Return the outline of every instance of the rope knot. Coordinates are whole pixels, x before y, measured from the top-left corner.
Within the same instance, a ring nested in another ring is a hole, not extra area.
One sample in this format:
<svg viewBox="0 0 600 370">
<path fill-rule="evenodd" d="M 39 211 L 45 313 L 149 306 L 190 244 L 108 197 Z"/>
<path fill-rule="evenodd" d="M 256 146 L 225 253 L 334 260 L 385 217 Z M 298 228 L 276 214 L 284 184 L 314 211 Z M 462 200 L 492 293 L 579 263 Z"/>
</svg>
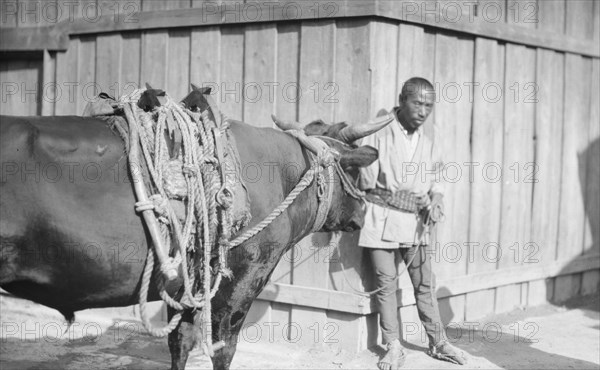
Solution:
<svg viewBox="0 0 600 370">
<path fill-rule="evenodd" d="M 159 194 L 155 194 L 150 196 L 148 200 L 144 201 L 140 201 L 135 203 L 135 211 L 139 213 L 143 212 L 147 210 L 152 210 L 158 215 L 158 220 L 165 224 L 169 224 L 168 209 L 168 201 Z"/>
<path fill-rule="evenodd" d="M 325 177 L 322 172 L 320 170 L 317 176 L 317 196 L 320 201 L 323 197 L 325 193 L 325 185 L 326 181 Z"/>
<path fill-rule="evenodd" d="M 227 209 L 231 207 L 233 203 L 233 195 L 229 189 L 228 189 L 224 186 L 222 186 L 219 190 L 215 196 L 216 200 L 219 205 L 225 209 Z"/>
<path fill-rule="evenodd" d="M 169 271 L 174 270 L 176 271 L 181 261 L 180 260 L 178 261 L 172 257 L 169 257 L 161 264 L 160 269 L 163 274 L 167 274 Z"/>
<path fill-rule="evenodd" d="M 338 159 L 339 159 L 340 155 L 337 151 L 328 147 L 322 150 L 318 155 L 318 162 L 320 166 L 327 167 L 334 165 Z"/>
<path fill-rule="evenodd" d="M 184 164 L 182 167 L 182 172 L 190 177 L 197 177 L 199 171 L 197 166 L 196 166 L 192 164 Z"/>
</svg>

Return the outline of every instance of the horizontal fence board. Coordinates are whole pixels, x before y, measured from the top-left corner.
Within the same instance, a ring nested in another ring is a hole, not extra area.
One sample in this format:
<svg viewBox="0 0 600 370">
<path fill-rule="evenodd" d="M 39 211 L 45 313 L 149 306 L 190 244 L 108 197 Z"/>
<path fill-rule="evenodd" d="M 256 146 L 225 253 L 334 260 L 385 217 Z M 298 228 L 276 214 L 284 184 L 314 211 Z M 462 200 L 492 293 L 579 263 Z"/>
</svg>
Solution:
<svg viewBox="0 0 600 370">
<path fill-rule="evenodd" d="M 538 264 L 523 265 L 504 269 L 478 273 L 452 278 L 438 282 L 437 299 L 481 291 L 507 285 L 516 284 L 558 276 L 572 275 L 587 271 L 600 269 L 600 254 L 594 253 L 571 259 L 558 260 L 544 265 Z M 275 283 L 268 283 L 257 299 L 276 302 L 358 314 L 368 314 L 376 312 L 374 305 L 369 299 L 359 295 L 345 292 Z M 402 306 L 415 304 L 412 285 L 403 285 L 397 292 L 398 300 L 402 302 Z"/>
</svg>

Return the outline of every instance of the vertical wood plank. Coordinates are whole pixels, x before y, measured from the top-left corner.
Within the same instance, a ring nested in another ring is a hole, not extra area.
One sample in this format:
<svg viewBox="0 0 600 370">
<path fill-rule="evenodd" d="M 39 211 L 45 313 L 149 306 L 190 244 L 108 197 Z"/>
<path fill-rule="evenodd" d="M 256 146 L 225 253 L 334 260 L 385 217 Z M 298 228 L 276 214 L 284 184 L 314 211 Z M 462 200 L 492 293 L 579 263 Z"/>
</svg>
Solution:
<svg viewBox="0 0 600 370">
<path fill-rule="evenodd" d="M 495 302 L 495 289 L 489 289 L 468 293 L 466 294 L 465 315 L 466 321 L 471 321 L 476 320 L 482 318 L 491 313 L 494 312 Z"/>
<path fill-rule="evenodd" d="M 131 93 L 141 85 L 141 53 L 142 37 L 141 33 L 125 33 L 122 38 L 122 50 L 126 50 L 127 53 L 121 52 L 121 62 L 120 60 L 121 70 L 119 84 L 119 96 Z"/>
<path fill-rule="evenodd" d="M 41 99 L 41 115 L 47 116 L 51 116 L 55 114 L 56 90 L 56 52 L 50 52 L 46 50 L 43 53 L 43 60 L 42 83 L 40 89 L 40 95 L 38 99 Z"/>
<path fill-rule="evenodd" d="M 339 93 L 335 93 L 336 85 L 334 81 L 334 55 L 332 51 L 335 47 L 335 22 L 329 21 L 302 21 L 300 41 L 300 77 L 301 95 L 298 108 L 298 117 L 300 122 L 308 122 L 319 118 L 327 122 L 333 122 L 334 99 L 339 99 Z M 325 102 L 323 91 L 326 84 L 328 89 L 327 94 L 334 94 Z"/>
<path fill-rule="evenodd" d="M 300 87 L 299 82 L 300 67 L 299 63 L 300 59 L 300 45 L 301 23 L 280 23 L 277 27 L 277 74 L 276 79 L 277 83 L 275 97 L 275 111 L 278 117 L 287 120 L 297 120 L 299 100 L 298 95 Z"/>
<path fill-rule="evenodd" d="M 593 4 L 593 39 L 596 41 L 600 41 L 600 2 L 598 1 L 594 1 Z"/>
<path fill-rule="evenodd" d="M 337 23 L 335 61 L 335 83 L 339 90 L 335 97 L 340 101 L 334 105 L 334 121 L 365 122 L 369 119 L 371 72 L 369 68 L 369 22 L 365 20 L 339 20 Z M 332 104 L 324 100 L 325 104 Z"/>
<path fill-rule="evenodd" d="M 590 116 L 589 104 L 591 83 L 588 77 L 591 73 L 591 62 L 583 57 L 570 54 L 567 54 L 565 68 L 565 100 L 563 140 L 560 205 L 558 239 L 558 258 L 572 258 L 582 253 L 584 247 L 583 238 L 585 227 L 585 191 L 587 162 L 586 158 L 578 155 L 588 147 Z"/>
<path fill-rule="evenodd" d="M 219 87 L 221 52 L 221 32 L 219 26 L 194 28 L 191 32 L 191 51 L 190 74 L 190 82 L 200 86 L 209 86 L 213 88 L 212 94 L 219 97 Z"/>
<path fill-rule="evenodd" d="M 168 45 L 167 78 L 165 86 L 166 91 L 175 101 L 179 101 L 185 97 L 191 89 L 190 84 L 190 30 L 175 30 L 169 31 L 168 38 L 169 36 Z"/>
<path fill-rule="evenodd" d="M 302 90 L 302 96 L 299 102 L 299 122 L 306 122 L 319 118 L 330 122 L 333 115 L 333 105 L 324 103 L 319 96 L 322 87 L 328 82 L 333 81 L 334 65 L 334 47 L 335 23 L 330 21 L 324 23 L 308 21 L 302 23 L 300 41 L 300 74 L 299 79 Z M 313 234 L 306 237 L 294 247 L 294 255 L 292 267 L 292 284 L 297 285 L 306 285 L 327 288 L 329 264 L 323 261 L 318 246 L 328 244 L 322 241 L 323 235 Z M 297 324 L 308 332 L 310 325 L 324 326 L 327 320 L 325 310 L 313 310 L 300 307 L 293 307 L 291 313 L 291 322 Z"/>
<path fill-rule="evenodd" d="M 119 98 L 124 95 L 129 94 L 140 87 L 141 83 L 140 79 L 141 69 L 141 46 L 142 32 L 123 32 L 120 34 L 121 42 L 120 48 L 121 48 L 119 64 L 119 78 L 114 89 L 115 98 Z M 119 4 L 119 12 L 130 15 L 138 13 L 142 11 L 142 0 L 118 0 Z M 108 7 L 113 9 L 115 5 L 109 1 Z"/>
<path fill-rule="evenodd" d="M 573 1 L 566 1 L 566 34 L 572 36 L 583 39 L 592 39 L 594 34 L 594 0 L 581 0 Z"/>
<path fill-rule="evenodd" d="M 369 42 L 370 48 L 370 63 L 371 77 L 370 88 L 371 94 L 370 109 L 368 116 L 371 118 L 378 116 L 382 109 L 389 112 L 398 102 L 396 87 L 398 63 L 398 25 L 394 23 L 379 21 L 371 21 L 369 25 L 370 29 L 370 38 Z M 381 40 L 387 41 L 383 44 Z"/>
<path fill-rule="evenodd" d="M 275 111 L 278 117 L 287 120 L 298 120 L 298 93 L 300 89 L 299 80 L 300 39 L 301 23 L 284 23 L 277 26 L 277 46 L 276 79 L 277 85 L 275 88 Z M 271 281 L 291 284 L 292 270 L 292 262 L 294 250 L 293 248 L 287 251 L 276 267 L 271 277 Z"/>
<path fill-rule="evenodd" d="M 80 42 L 78 38 L 72 38 L 69 43 L 69 47 L 66 52 L 57 52 L 56 57 L 56 92 L 55 115 L 69 115 L 76 114 L 76 106 L 77 92 L 76 87 L 78 79 L 78 59 Z"/>
<path fill-rule="evenodd" d="M 585 217 L 584 252 L 600 252 L 600 107 L 598 103 L 600 100 L 600 59 L 592 59 L 592 67 L 590 97 L 590 117 L 588 147 L 579 154 L 580 163 L 583 157 L 587 163 L 585 206 Z"/>
<path fill-rule="evenodd" d="M 148 82 L 153 88 L 160 89 L 166 89 L 167 69 L 166 67 L 169 59 L 168 50 L 168 33 L 165 31 L 146 31 L 142 34 L 141 43 L 141 83 L 143 87 Z"/>
<path fill-rule="evenodd" d="M 404 24 L 399 24 L 399 31 L 398 61 L 397 86 L 397 97 L 400 94 L 403 83 L 411 77 L 423 77 L 431 82 L 436 86 L 434 79 L 436 38 L 435 33 L 425 32 L 424 28 L 416 25 Z M 434 123 L 436 120 L 436 110 L 434 109 L 427 121 L 424 124 L 423 132 L 431 137 L 435 136 Z M 396 98 L 396 104 L 399 103 Z"/>
<path fill-rule="evenodd" d="M 169 58 L 168 51 L 168 31 L 164 30 L 151 30 L 142 32 L 141 45 L 141 85 L 143 86 L 148 82 L 153 88 L 162 89 L 166 89 L 167 75 L 167 66 Z M 146 0 L 141 1 L 141 11 L 159 11 L 178 7 L 178 2 Z"/>
<path fill-rule="evenodd" d="M 501 286 L 496 288 L 495 297 L 495 302 L 494 313 L 502 313 L 510 311 L 520 306 L 521 302 L 521 284 L 512 284 L 510 285 Z"/>
<path fill-rule="evenodd" d="M 221 59 L 220 76 L 219 80 L 220 84 L 219 95 L 217 101 L 221 109 L 224 114 L 235 119 L 242 119 L 243 115 L 242 92 L 243 73 L 244 69 L 243 64 L 239 62 L 244 60 L 244 28 L 239 26 L 223 26 L 221 29 Z"/>
<path fill-rule="evenodd" d="M 416 76 L 425 78 L 432 82 L 434 78 L 435 60 L 434 56 L 436 44 L 434 34 L 426 33 L 423 27 L 415 25 L 405 24 L 400 23 L 399 29 L 398 66 L 398 82 L 397 95 L 400 93 L 402 85 L 407 79 Z"/>
<path fill-rule="evenodd" d="M 453 276 L 464 275 L 467 270 L 467 242 L 469 223 L 469 194 L 470 190 L 469 177 L 464 164 L 471 160 L 470 145 L 472 105 L 470 99 L 469 83 L 472 79 L 474 44 L 472 40 L 459 38 L 438 34 L 436 40 L 435 62 L 436 108 L 434 141 L 443 158 L 445 169 L 441 174 L 439 180 L 444 186 L 445 221 L 438 225 L 436 252 L 441 255 L 434 260 L 438 261 L 435 271 L 440 280 Z"/>
<path fill-rule="evenodd" d="M 531 210 L 533 182 L 533 176 L 524 176 L 533 174 L 534 144 L 535 99 L 525 94 L 535 92 L 535 50 L 521 46 L 509 44 L 506 47 L 506 66 L 504 90 L 504 150 L 502 164 L 503 172 L 502 197 L 500 231 L 500 245 L 501 255 L 498 262 L 498 268 L 506 268 L 521 264 L 523 260 L 521 252 L 531 240 Z"/>
<path fill-rule="evenodd" d="M 78 58 L 79 64 L 77 86 L 76 111 L 76 115 L 81 115 L 89 102 L 94 100 L 99 93 L 96 83 L 96 37 L 92 36 L 86 36 L 80 38 L 79 54 Z"/>
<path fill-rule="evenodd" d="M 24 91 L 27 88 L 26 83 L 26 66 L 27 62 L 23 60 L 6 60 L 0 63 L 0 77 L 3 84 L 2 91 L 2 108 L 3 114 L 16 115 L 24 115 L 27 110 Z"/>
<path fill-rule="evenodd" d="M 312 339 L 321 344 L 335 348 L 337 350 L 343 350 L 352 353 L 356 353 L 368 347 L 368 342 L 376 342 L 376 334 L 377 325 L 370 317 L 332 311 L 327 311 L 327 320 L 319 338 L 315 337 Z M 313 330 L 308 334 L 313 335 Z"/>
<path fill-rule="evenodd" d="M 244 44 L 244 77 L 242 90 L 243 108 L 243 120 L 255 126 L 264 127 L 272 127 L 272 121 L 270 116 L 274 111 L 275 91 L 274 87 L 277 73 L 276 59 L 277 47 L 277 27 L 273 24 L 262 24 L 258 25 L 246 25 Z"/>
<path fill-rule="evenodd" d="M 122 58 L 121 53 L 121 48 L 122 36 L 119 34 L 112 34 L 108 35 L 100 35 L 97 37 L 96 50 L 96 82 L 100 91 L 105 92 L 114 97 L 118 97 L 120 93 L 119 84 L 121 78 L 120 76 L 122 68 L 121 63 Z"/>
<path fill-rule="evenodd" d="M 274 340 L 282 340 L 289 341 L 289 337 L 290 327 L 292 323 L 291 318 L 292 305 L 279 303 L 275 302 L 271 302 L 271 315 L 270 320 L 271 324 L 274 328 L 273 332 L 274 334 Z"/>
<path fill-rule="evenodd" d="M 537 306 L 551 302 L 554 290 L 554 285 L 555 279 L 551 278 L 552 279 L 544 279 L 532 281 L 528 282 L 528 289 L 527 306 L 532 307 Z"/>
<path fill-rule="evenodd" d="M 425 347 L 428 346 L 428 339 L 417 310 L 416 305 L 411 305 L 400 307 L 398 311 L 399 315 L 400 331 L 401 339 L 412 344 Z"/>
<path fill-rule="evenodd" d="M 503 106 L 499 103 L 504 79 L 504 48 L 495 41 L 477 38 L 475 48 L 475 67 L 474 83 L 478 84 L 475 88 L 473 107 L 472 145 L 471 149 L 473 165 L 476 171 L 471 186 L 471 195 L 469 239 L 469 255 L 468 274 L 496 269 L 499 234 L 502 183 L 501 182 L 501 169 L 503 145 Z"/>
<path fill-rule="evenodd" d="M 566 7 L 565 0 L 542 1 L 544 0 L 538 2 L 538 11 L 539 13 L 538 20 L 539 18 L 538 29 L 553 32 L 559 34 L 565 34 L 565 19 Z"/>
<path fill-rule="evenodd" d="M 537 93 L 535 134 L 536 138 L 535 151 L 535 159 L 536 167 L 532 209 L 532 236 L 531 241 L 536 244 L 532 246 L 536 251 L 532 257 L 522 262 L 526 263 L 550 263 L 555 259 L 557 246 L 557 233 L 559 214 L 559 202 L 557 198 L 557 189 L 560 189 L 561 156 L 563 123 L 564 57 L 560 54 L 548 50 L 538 49 L 537 63 L 536 82 L 539 89 Z"/>
</svg>

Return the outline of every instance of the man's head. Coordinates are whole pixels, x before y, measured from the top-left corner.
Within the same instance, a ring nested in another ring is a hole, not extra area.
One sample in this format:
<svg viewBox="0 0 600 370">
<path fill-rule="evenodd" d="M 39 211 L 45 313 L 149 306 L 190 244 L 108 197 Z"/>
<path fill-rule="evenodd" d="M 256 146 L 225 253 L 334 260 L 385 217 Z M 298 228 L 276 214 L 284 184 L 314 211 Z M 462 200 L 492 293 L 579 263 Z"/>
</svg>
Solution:
<svg viewBox="0 0 600 370">
<path fill-rule="evenodd" d="M 426 120 L 433 109 L 435 101 L 435 91 L 432 84 L 426 79 L 418 77 L 413 77 L 406 81 L 403 86 L 399 99 L 399 109 L 397 112 L 398 118 L 406 130 L 413 131 L 419 128 Z"/>
</svg>

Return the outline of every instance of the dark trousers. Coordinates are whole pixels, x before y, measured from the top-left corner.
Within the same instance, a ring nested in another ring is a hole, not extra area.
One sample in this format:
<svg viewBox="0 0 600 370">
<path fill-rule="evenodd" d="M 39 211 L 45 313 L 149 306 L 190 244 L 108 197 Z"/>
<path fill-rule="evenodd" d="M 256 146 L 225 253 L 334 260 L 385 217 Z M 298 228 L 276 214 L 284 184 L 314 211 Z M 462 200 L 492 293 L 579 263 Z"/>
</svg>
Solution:
<svg viewBox="0 0 600 370">
<path fill-rule="evenodd" d="M 435 290 L 435 278 L 432 272 L 431 259 L 430 246 L 415 247 L 394 249 L 370 249 L 371 258 L 376 275 L 377 287 L 385 287 L 375 295 L 377 306 L 380 316 L 380 324 L 384 344 L 399 338 L 398 304 L 396 294 L 398 283 L 393 281 L 397 273 L 398 265 L 396 258 L 398 252 L 406 264 L 415 256 L 407 271 L 413 286 L 419 317 L 426 331 L 430 344 L 435 344 L 444 338 L 444 328 L 441 322 Z"/>
</svg>

